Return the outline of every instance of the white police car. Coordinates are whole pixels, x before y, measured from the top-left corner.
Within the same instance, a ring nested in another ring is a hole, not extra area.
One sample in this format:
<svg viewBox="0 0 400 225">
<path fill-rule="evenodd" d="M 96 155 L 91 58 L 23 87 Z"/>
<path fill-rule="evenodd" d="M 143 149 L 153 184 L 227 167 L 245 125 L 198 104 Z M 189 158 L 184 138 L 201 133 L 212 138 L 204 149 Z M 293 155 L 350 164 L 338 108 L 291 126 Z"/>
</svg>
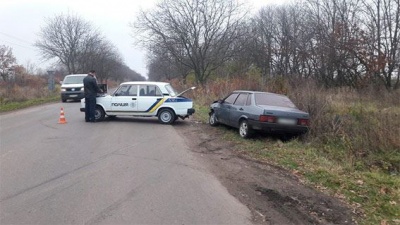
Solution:
<svg viewBox="0 0 400 225">
<path fill-rule="evenodd" d="M 139 82 L 125 82 L 120 84 L 113 94 L 109 95 L 106 94 L 96 97 L 96 104 L 95 117 L 96 121 L 102 121 L 106 115 L 110 117 L 121 116 L 131 116 L 158 117 L 159 122 L 166 124 L 170 124 L 179 118 L 183 119 L 187 118 L 195 112 L 193 108 L 193 102 L 191 99 L 183 97 L 182 94 L 189 90 L 196 88 L 194 87 L 190 88 L 183 92 L 177 93 L 169 83 L 163 82 Z M 85 112 L 85 101 L 84 97 L 81 101 L 81 106 L 80 111 Z"/>
</svg>

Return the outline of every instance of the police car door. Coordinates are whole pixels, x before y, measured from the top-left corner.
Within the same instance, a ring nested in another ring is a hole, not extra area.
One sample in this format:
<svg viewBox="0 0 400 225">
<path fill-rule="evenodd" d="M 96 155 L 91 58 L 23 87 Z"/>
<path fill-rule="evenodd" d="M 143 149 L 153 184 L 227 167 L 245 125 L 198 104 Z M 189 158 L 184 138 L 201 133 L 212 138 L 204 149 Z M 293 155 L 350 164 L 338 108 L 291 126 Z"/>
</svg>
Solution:
<svg viewBox="0 0 400 225">
<path fill-rule="evenodd" d="M 155 115 L 157 109 L 160 105 L 160 103 L 162 103 L 163 96 L 158 86 L 154 85 L 144 85 L 144 84 L 139 86 L 138 108 L 137 111 L 141 113 L 151 115 Z"/>
<path fill-rule="evenodd" d="M 136 112 L 137 110 L 138 85 L 131 85 L 127 84 L 125 85 L 121 85 L 115 93 L 112 99 L 111 105 L 111 109 L 109 114 L 116 115 L 129 115 Z"/>
</svg>

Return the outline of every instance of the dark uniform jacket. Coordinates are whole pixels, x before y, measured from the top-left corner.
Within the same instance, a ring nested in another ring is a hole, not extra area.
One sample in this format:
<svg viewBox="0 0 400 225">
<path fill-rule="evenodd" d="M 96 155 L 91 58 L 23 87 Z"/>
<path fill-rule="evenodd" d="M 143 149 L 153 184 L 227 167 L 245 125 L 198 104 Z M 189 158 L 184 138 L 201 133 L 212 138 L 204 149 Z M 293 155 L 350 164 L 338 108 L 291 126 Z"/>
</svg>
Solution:
<svg viewBox="0 0 400 225">
<path fill-rule="evenodd" d="M 97 93 L 101 93 L 101 91 L 97 84 L 97 82 L 95 78 L 89 75 L 87 75 L 83 80 L 84 88 L 84 92 L 85 98 L 96 97 Z"/>
</svg>

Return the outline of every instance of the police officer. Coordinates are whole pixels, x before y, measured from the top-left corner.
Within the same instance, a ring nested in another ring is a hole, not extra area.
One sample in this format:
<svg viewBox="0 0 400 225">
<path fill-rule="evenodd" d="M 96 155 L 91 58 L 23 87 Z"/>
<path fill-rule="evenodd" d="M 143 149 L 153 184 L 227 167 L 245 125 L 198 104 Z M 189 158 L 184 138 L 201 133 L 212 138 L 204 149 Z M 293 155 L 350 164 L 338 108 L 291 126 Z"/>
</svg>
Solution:
<svg viewBox="0 0 400 225">
<path fill-rule="evenodd" d="M 90 70 L 88 75 L 83 79 L 84 88 L 85 104 L 85 121 L 88 122 L 95 122 L 95 117 L 96 97 L 97 93 L 101 93 L 101 91 L 97 84 L 97 81 L 95 77 L 95 70 Z"/>
</svg>

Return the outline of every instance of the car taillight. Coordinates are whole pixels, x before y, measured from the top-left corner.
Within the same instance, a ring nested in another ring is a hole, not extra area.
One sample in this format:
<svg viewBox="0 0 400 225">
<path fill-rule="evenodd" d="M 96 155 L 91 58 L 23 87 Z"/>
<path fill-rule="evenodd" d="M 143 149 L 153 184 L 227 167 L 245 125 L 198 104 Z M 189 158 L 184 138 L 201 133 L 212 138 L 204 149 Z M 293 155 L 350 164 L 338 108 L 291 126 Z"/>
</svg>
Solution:
<svg viewBox="0 0 400 225">
<path fill-rule="evenodd" d="M 276 117 L 267 115 L 260 115 L 259 120 L 260 122 L 264 122 L 275 123 L 276 121 Z"/>
<path fill-rule="evenodd" d="M 309 124 L 309 120 L 307 119 L 298 119 L 298 125 L 304 126 L 308 126 Z"/>
</svg>

